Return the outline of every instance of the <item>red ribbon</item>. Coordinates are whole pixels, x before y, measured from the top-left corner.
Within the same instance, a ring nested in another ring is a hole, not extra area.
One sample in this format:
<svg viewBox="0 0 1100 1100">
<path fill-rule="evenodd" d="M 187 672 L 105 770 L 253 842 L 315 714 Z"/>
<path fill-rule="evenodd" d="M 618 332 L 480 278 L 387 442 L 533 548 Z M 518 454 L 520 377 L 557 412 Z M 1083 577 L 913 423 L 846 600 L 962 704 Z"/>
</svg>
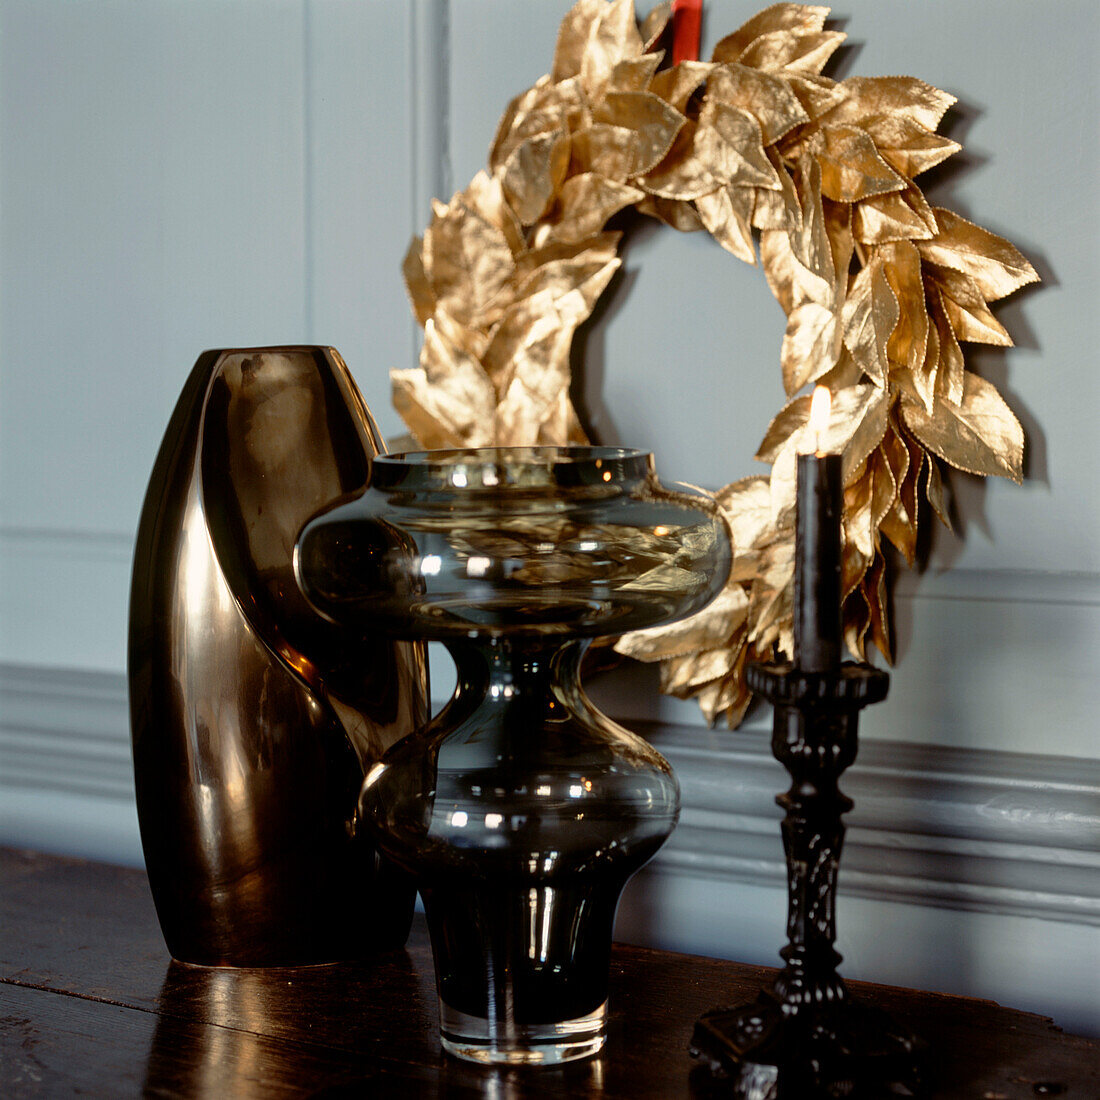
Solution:
<svg viewBox="0 0 1100 1100">
<path fill-rule="evenodd" d="M 700 44 L 702 11 L 702 0 L 673 0 L 672 7 L 673 25 L 672 61 L 674 65 L 685 60 L 698 60 Z"/>
</svg>

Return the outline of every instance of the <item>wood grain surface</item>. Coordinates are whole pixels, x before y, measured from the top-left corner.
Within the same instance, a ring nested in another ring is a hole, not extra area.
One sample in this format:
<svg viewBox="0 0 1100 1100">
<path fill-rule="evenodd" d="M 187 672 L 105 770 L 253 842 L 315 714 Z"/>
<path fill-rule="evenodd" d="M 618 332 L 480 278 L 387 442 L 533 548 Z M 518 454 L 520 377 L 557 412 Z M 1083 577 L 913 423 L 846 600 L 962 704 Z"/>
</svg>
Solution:
<svg viewBox="0 0 1100 1100">
<path fill-rule="evenodd" d="M 406 949 L 355 962 L 295 969 L 210 969 L 172 962 L 164 946 L 143 872 L 4 849 L 0 856 L 0 1094 L 9 1097 L 355 1097 L 568 1097 L 665 1098 L 723 1095 L 697 1072 L 686 1050 L 694 1021 L 707 1008 L 751 1000 L 775 972 L 731 962 L 618 945 L 613 951 L 608 1044 L 597 1058 L 555 1069 L 492 1070 L 461 1063 L 441 1053 L 430 946 L 422 919 L 418 917 Z M 852 994 L 890 1012 L 930 1042 L 938 1096 L 1014 1100 L 1049 1095 L 1094 1099 L 1100 1095 L 1100 1043 L 1064 1034 L 1050 1020 L 983 1001 L 851 982 Z"/>
</svg>

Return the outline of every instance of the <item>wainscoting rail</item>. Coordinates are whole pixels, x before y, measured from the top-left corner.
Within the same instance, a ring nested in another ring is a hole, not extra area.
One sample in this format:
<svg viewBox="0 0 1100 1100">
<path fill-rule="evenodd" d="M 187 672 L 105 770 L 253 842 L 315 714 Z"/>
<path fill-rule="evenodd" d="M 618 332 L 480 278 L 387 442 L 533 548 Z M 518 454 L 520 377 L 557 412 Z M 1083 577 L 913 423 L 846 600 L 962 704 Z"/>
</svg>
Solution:
<svg viewBox="0 0 1100 1100">
<path fill-rule="evenodd" d="M 840 891 L 890 901 L 1037 917 L 1100 926 L 1100 760 L 974 750 L 867 740 L 840 785 L 857 804 L 849 815 Z M 44 818 L 56 816 L 58 793 L 80 795 L 79 805 L 98 804 L 114 811 L 133 800 L 125 677 L 119 674 L 0 664 L 0 803 L 12 791 L 25 815 L 40 806 Z M 683 810 L 679 827 L 654 862 L 653 872 L 779 886 L 785 875 L 775 795 L 789 785 L 761 730 L 740 733 L 632 722 L 669 758 L 682 784 Z M 21 843 L 33 842 L 33 830 L 26 821 L 17 832 Z M 131 851 L 137 838 L 120 838 Z"/>
</svg>

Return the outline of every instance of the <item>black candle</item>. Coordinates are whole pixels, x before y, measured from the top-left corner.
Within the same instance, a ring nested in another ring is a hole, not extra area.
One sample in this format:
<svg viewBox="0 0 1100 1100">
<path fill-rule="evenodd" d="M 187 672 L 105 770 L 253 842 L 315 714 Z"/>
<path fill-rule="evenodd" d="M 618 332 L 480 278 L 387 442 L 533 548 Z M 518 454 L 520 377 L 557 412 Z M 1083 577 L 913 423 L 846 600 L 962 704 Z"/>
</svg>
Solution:
<svg viewBox="0 0 1100 1100">
<path fill-rule="evenodd" d="M 795 665 L 807 671 L 828 671 L 839 667 L 841 639 L 841 566 L 842 457 L 817 451 L 798 455 L 794 609 L 794 647 Z M 815 396 L 810 425 L 817 437 L 828 420 L 828 391 L 819 386 Z"/>
</svg>

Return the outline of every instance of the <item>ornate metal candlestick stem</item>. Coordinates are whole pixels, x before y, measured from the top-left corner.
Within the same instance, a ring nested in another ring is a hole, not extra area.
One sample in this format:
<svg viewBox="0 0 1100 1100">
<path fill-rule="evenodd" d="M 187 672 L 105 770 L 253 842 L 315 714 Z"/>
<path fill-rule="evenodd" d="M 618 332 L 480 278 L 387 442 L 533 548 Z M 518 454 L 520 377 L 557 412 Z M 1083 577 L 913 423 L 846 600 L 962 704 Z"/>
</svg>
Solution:
<svg viewBox="0 0 1100 1100">
<path fill-rule="evenodd" d="M 889 675 L 866 664 L 841 664 L 841 591 L 842 457 L 820 450 L 821 433 L 829 426 L 829 392 L 819 385 L 812 398 L 809 426 L 816 442 L 815 450 L 798 456 L 793 625 L 794 665 L 751 665 L 747 671 L 747 685 L 774 705 L 773 753 L 792 776 L 791 788 L 776 799 L 786 812 L 782 827 L 788 878 L 788 944 L 780 953 L 786 964 L 773 985 L 755 1004 L 708 1012 L 696 1023 L 691 1052 L 706 1059 L 713 1073 L 733 1078 L 735 1096 L 750 1100 L 811 1100 L 818 1097 L 875 1097 L 919 1092 L 923 1042 L 905 1033 L 883 1014 L 852 1003 L 837 968 L 835 905 L 838 867 L 844 832 L 841 816 L 854 805 L 838 788 L 839 775 L 856 759 L 858 709 L 886 698 Z"/>
<path fill-rule="evenodd" d="M 858 709 L 886 697 L 889 675 L 868 665 L 846 664 L 832 671 L 812 672 L 787 665 L 753 665 L 748 671 L 748 684 L 775 706 L 772 751 L 792 776 L 791 788 L 776 799 L 787 812 L 782 827 L 788 874 L 788 944 L 780 953 L 786 964 L 773 985 L 753 1004 L 707 1012 L 696 1024 L 691 1048 L 716 1074 L 731 1078 L 735 1095 L 746 1100 L 810 1100 L 815 1097 L 878 1097 L 897 1087 L 919 1095 L 924 1044 L 881 1013 L 851 1001 L 837 968 L 835 904 L 838 866 L 845 828 L 840 816 L 854 804 L 838 790 L 838 777 L 856 759 Z"/>
</svg>

